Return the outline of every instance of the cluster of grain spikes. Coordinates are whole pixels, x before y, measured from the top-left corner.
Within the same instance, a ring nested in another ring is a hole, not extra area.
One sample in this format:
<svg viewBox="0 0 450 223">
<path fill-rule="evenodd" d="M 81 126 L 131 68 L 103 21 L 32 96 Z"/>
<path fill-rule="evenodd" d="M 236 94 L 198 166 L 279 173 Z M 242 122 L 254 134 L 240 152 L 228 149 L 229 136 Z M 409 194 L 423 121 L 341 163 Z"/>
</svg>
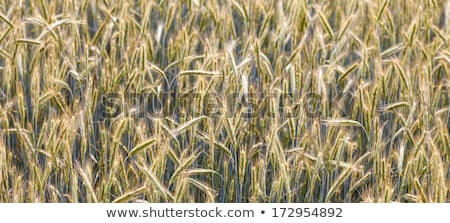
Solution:
<svg viewBox="0 0 450 223">
<path fill-rule="evenodd" d="M 340 1 L 200 0 L 163 1 L 95 0 L 68 1 L 28 0 L 21 1 L 0 0 L 0 202 L 449 202 L 450 171 L 450 112 L 449 39 L 450 3 L 441 0 L 369 1 L 347 0 Z"/>
</svg>

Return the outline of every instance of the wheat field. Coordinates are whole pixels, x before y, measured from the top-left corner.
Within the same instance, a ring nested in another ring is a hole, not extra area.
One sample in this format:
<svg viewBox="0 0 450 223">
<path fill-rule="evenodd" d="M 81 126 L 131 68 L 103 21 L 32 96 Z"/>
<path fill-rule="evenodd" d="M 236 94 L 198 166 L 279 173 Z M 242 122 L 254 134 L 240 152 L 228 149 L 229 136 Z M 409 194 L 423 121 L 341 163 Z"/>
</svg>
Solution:
<svg viewBox="0 0 450 223">
<path fill-rule="evenodd" d="M 251 1 L 239 0 L 80 0 L 0 0 L 0 202 L 450 202 L 450 49 L 450 3 L 437 0 L 353 0 L 331 1 L 308 0 L 290 1 L 260 0 Z"/>
</svg>

